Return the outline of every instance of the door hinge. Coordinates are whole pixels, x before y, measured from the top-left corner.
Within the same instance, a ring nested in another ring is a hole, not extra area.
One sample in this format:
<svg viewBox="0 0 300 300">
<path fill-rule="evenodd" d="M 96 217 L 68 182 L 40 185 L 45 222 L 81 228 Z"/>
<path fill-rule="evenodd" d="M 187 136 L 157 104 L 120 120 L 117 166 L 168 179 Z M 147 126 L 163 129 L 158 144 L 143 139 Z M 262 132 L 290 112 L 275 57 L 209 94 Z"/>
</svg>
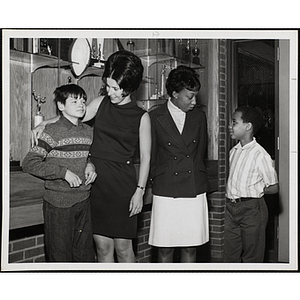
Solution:
<svg viewBox="0 0 300 300">
<path fill-rule="evenodd" d="M 280 148 L 280 140 L 278 136 L 277 138 L 277 148 L 278 152 Z"/>
<path fill-rule="evenodd" d="M 281 60 L 280 59 L 280 49 L 281 48 L 277 47 L 277 61 Z"/>
</svg>

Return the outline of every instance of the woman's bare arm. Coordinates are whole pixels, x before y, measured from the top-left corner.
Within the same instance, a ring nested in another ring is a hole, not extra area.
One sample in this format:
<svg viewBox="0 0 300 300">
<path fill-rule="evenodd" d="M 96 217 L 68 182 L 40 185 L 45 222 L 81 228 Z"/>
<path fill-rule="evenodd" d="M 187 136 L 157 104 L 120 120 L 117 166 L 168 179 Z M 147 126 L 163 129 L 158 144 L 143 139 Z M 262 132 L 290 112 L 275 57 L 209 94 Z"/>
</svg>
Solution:
<svg viewBox="0 0 300 300">
<path fill-rule="evenodd" d="M 143 197 L 145 190 L 149 173 L 150 166 L 151 148 L 151 124 L 149 114 L 145 113 L 142 117 L 139 131 L 140 149 L 140 164 L 138 182 L 138 186 L 134 194 L 131 199 L 129 209 L 130 213 L 130 217 L 141 212 L 143 205 Z"/>
<path fill-rule="evenodd" d="M 84 117 L 82 121 L 85 122 L 89 121 L 95 117 L 99 107 L 101 103 L 104 98 L 104 96 L 99 96 L 91 101 L 86 107 L 86 112 Z"/>
<path fill-rule="evenodd" d="M 47 120 L 42 121 L 40 124 L 31 131 L 31 143 L 32 147 L 38 144 L 38 139 L 41 135 L 44 130 L 46 125 L 51 123 L 55 123 L 59 118 L 59 116 L 56 116 L 52 118 Z M 86 107 L 86 112 L 84 117 L 82 121 L 85 122 L 90 120 L 94 118 L 96 114 L 100 104 L 105 96 L 101 96 L 92 100 Z"/>
</svg>

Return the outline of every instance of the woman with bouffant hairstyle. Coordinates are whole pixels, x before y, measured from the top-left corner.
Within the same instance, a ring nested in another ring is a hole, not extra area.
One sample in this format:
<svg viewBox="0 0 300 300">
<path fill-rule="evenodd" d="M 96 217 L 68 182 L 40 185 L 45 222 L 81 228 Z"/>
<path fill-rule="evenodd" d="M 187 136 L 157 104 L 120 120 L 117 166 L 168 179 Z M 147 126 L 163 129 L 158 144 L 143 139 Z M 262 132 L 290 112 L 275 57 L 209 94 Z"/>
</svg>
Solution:
<svg viewBox="0 0 300 300">
<path fill-rule="evenodd" d="M 132 245 L 132 239 L 136 237 L 137 229 L 137 215 L 141 212 L 143 205 L 143 197 L 150 167 L 151 135 L 151 125 L 148 113 L 137 106 L 136 102 L 132 100 L 131 95 L 140 85 L 143 75 L 143 68 L 140 58 L 128 51 L 123 50 L 113 53 L 107 60 L 102 78 L 104 83 L 104 93 L 90 102 L 87 106 L 83 121 L 88 121 L 95 118 L 94 127 L 94 137 L 90 152 L 92 163 L 96 166 L 97 178 L 91 189 L 91 209 L 94 241 L 95 241 L 98 262 L 114 262 L 114 256 L 115 250 L 118 262 L 135 262 L 135 258 Z M 140 166 L 138 176 L 136 174 L 136 170 L 133 164 L 133 156 L 139 147 L 140 159 Z"/>
</svg>

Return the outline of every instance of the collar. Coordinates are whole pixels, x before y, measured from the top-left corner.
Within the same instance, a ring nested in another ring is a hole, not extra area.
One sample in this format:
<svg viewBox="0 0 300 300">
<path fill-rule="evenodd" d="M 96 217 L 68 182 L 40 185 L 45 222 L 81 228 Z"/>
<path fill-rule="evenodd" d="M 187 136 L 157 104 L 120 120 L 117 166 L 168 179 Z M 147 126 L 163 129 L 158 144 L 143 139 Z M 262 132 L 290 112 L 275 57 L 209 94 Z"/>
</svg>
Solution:
<svg viewBox="0 0 300 300">
<path fill-rule="evenodd" d="M 135 106 L 136 106 L 136 101 L 135 101 L 131 99 L 131 101 L 125 104 L 121 104 L 121 105 L 111 103 L 110 99 L 108 98 L 110 97 L 107 97 L 107 101 L 109 101 L 109 103 L 113 106 L 118 109 L 129 109 Z"/>
<path fill-rule="evenodd" d="M 168 108 L 170 112 L 178 114 L 180 113 L 183 114 L 187 114 L 184 112 L 176 106 L 174 105 L 170 99 L 169 97 L 168 104 L 167 103 L 168 107 Z"/>
<path fill-rule="evenodd" d="M 78 125 L 76 125 L 71 122 L 65 117 L 62 115 L 61 115 L 59 120 L 62 124 L 64 126 L 69 130 L 74 127 L 76 127 L 83 126 L 81 120 L 78 120 Z"/>
<path fill-rule="evenodd" d="M 243 147 L 240 142 L 235 146 L 233 147 L 236 149 L 242 149 L 242 150 L 251 148 L 252 147 L 257 143 L 256 140 L 255 136 L 254 138 L 253 136 L 253 140 L 245 145 Z"/>
</svg>

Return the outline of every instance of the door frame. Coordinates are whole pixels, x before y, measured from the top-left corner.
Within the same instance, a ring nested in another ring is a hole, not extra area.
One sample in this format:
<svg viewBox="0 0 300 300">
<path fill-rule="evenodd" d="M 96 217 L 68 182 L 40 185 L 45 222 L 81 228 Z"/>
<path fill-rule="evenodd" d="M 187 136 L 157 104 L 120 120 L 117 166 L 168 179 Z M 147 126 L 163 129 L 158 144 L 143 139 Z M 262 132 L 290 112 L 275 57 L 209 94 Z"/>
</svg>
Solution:
<svg viewBox="0 0 300 300">
<path fill-rule="evenodd" d="M 227 118 L 228 123 L 235 109 L 238 105 L 238 93 L 237 68 L 238 54 L 237 47 L 238 43 L 245 41 L 245 42 L 258 41 L 258 39 L 254 39 L 240 40 L 228 40 L 228 66 L 227 70 L 228 86 L 228 91 L 227 112 Z M 279 245 L 284 246 L 285 242 L 282 241 L 282 237 L 280 235 L 279 224 L 280 214 L 274 217 L 274 250 L 266 251 L 266 256 L 267 262 L 275 263 L 280 261 L 279 252 Z M 279 137 L 279 124 L 280 122 L 278 117 L 279 113 L 279 99 L 278 95 L 279 83 L 279 71 L 278 62 L 275 58 L 274 65 L 275 63 L 275 113 L 275 137 Z M 275 169 L 279 175 L 279 153 L 278 149 L 275 149 Z M 235 142 L 227 134 L 227 152 L 233 147 Z M 275 46 L 274 51 L 276 51 L 278 42 L 275 42 Z M 227 165 L 227 173 L 229 172 L 229 168 Z M 286 228 L 286 224 L 283 226 Z M 279 239 L 281 240 L 279 244 Z M 284 232 L 286 233 L 286 229 Z"/>
<path fill-rule="evenodd" d="M 281 214 L 279 215 L 278 234 L 278 261 L 286 263 L 291 262 L 290 251 L 291 232 L 290 227 L 290 208 L 294 199 L 290 198 L 290 167 L 291 169 L 290 153 L 291 149 L 290 144 L 290 99 L 290 84 L 291 80 L 290 71 L 290 40 L 278 40 L 277 45 L 277 59 L 278 63 L 276 76 L 278 77 L 276 90 L 278 107 L 278 131 L 277 135 L 278 139 L 278 166 L 279 170 L 278 175 L 280 191 L 279 192 L 279 196 L 281 208 Z"/>
</svg>

